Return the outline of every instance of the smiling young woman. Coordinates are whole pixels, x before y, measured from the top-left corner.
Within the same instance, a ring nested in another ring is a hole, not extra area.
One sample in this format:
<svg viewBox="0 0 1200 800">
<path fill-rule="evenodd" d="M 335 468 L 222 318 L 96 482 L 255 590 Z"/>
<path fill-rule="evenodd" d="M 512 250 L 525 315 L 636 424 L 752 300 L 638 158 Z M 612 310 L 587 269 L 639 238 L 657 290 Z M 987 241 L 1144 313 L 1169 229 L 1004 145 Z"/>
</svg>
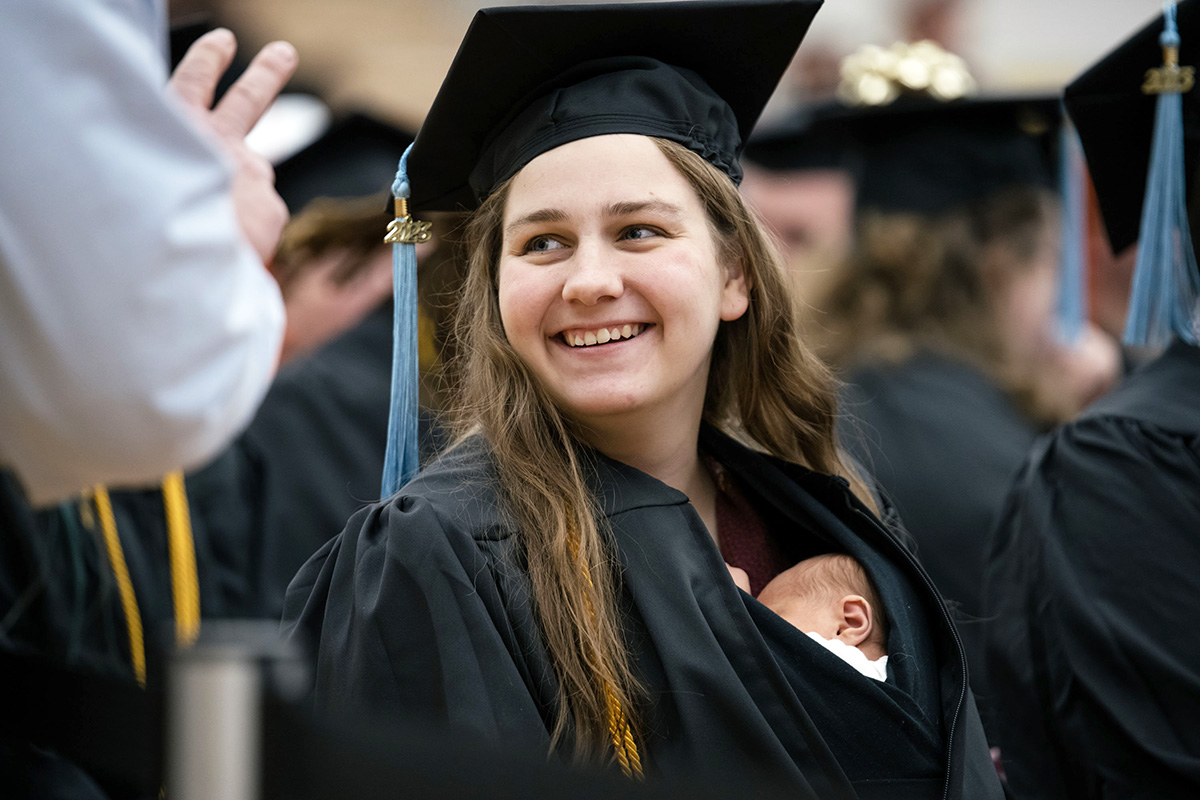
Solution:
<svg viewBox="0 0 1200 800">
<path fill-rule="evenodd" d="M 937 593 L 835 444 L 835 382 L 797 335 L 795 311 L 780 258 L 737 192 L 739 148 L 817 7 L 801 0 L 739 1 L 493 9 L 479 14 L 409 159 L 415 203 L 478 205 L 464 235 L 471 251 L 456 326 L 460 395 L 453 412 L 457 443 L 394 496 L 364 511 L 298 575 L 289 592 L 286 626 L 318 643 L 316 701 L 320 708 L 441 721 L 496 741 L 584 761 L 617 762 L 628 774 L 776 780 L 799 797 L 999 797 L 999 791 L 966 684 L 960 647 Z M 725 562 L 746 570 L 753 590 L 806 556 L 845 552 L 864 565 L 894 618 L 888 646 L 903 654 L 886 683 L 862 679 L 735 585 Z M 508 69 L 534 71 L 493 103 L 496 117 L 477 123 L 480 78 L 500 45 L 513 51 Z M 434 154 L 459 148 L 473 155 L 444 175 L 427 167 Z M 752 59 L 742 43 L 710 39 L 713 30 L 761 31 Z M 456 142 L 466 120 L 477 130 Z"/>
</svg>

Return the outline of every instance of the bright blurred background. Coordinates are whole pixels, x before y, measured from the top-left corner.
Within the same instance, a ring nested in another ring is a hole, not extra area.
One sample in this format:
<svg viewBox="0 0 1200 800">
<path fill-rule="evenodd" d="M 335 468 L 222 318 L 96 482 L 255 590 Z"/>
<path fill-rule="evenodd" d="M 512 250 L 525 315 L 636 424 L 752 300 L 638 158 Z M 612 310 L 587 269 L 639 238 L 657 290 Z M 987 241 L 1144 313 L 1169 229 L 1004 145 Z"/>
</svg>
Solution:
<svg viewBox="0 0 1200 800">
<path fill-rule="evenodd" d="M 984 92 L 1055 90 L 1160 10 L 1160 0 L 826 0 L 775 104 L 775 109 L 828 93 L 836 82 L 838 60 L 864 43 L 888 45 L 897 40 L 933 39 L 966 59 Z M 428 108 L 475 10 L 493 3 L 464 0 L 171 0 L 172 18 L 203 11 L 238 34 L 245 52 L 277 37 L 296 44 L 302 57 L 297 83 L 320 95 L 335 113 L 363 110 L 406 128 L 416 129 Z"/>
</svg>

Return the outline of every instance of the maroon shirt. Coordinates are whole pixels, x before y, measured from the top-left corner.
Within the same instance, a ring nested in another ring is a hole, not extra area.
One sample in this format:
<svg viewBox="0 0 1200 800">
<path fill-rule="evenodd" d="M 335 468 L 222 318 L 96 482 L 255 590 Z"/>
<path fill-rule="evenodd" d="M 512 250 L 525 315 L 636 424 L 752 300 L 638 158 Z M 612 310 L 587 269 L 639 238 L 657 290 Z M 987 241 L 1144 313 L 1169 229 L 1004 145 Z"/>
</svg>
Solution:
<svg viewBox="0 0 1200 800">
<path fill-rule="evenodd" d="M 791 565 L 763 518 L 747 500 L 740 490 L 735 479 L 716 461 L 705 458 L 717 488 L 716 502 L 717 540 L 721 554 L 727 564 L 743 569 L 749 577 L 752 595 L 756 597 L 770 580 Z"/>
</svg>

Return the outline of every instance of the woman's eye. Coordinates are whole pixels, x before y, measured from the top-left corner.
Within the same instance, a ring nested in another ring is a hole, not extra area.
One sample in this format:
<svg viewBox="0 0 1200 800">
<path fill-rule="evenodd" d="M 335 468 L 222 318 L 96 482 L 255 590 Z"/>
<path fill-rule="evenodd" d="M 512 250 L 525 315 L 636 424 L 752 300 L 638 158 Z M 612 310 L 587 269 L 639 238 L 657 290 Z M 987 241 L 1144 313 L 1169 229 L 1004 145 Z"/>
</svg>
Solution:
<svg viewBox="0 0 1200 800">
<path fill-rule="evenodd" d="M 630 226 L 622 231 L 621 238 L 630 240 L 648 239 L 660 235 L 656 229 L 645 226 Z"/>
<path fill-rule="evenodd" d="M 562 248 L 564 245 L 556 239 L 548 236 L 539 236 L 530 240 L 525 246 L 525 252 L 546 252 Z"/>
</svg>

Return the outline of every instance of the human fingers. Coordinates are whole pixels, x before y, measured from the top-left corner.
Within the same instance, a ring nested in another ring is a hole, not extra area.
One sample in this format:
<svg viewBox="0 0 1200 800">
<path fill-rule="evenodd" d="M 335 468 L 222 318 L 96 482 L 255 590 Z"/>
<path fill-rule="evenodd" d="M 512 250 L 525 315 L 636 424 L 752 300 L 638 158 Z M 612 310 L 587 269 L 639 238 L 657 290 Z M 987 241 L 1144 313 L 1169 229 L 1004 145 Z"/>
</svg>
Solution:
<svg viewBox="0 0 1200 800">
<path fill-rule="evenodd" d="M 213 112 L 213 126 L 224 135 L 241 138 L 247 134 L 275 99 L 294 72 L 298 64 L 298 56 L 294 47 L 286 42 L 278 41 L 267 45 L 258 53 L 244 72 L 225 94 Z"/>
<path fill-rule="evenodd" d="M 274 188 L 274 171 L 269 161 L 248 149 L 242 141 L 229 143 L 236 165 L 232 189 L 235 210 L 244 233 L 265 263 L 272 259 L 288 215 L 287 207 Z"/>
<path fill-rule="evenodd" d="M 206 111 L 211 108 L 217 83 L 231 64 L 237 48 L 236 37 L 227 29 L 219 28 L 205 34 L 196 40 L 188 49 L 170 78 L 169 87 L 189 105 Z"/>
</svg>

